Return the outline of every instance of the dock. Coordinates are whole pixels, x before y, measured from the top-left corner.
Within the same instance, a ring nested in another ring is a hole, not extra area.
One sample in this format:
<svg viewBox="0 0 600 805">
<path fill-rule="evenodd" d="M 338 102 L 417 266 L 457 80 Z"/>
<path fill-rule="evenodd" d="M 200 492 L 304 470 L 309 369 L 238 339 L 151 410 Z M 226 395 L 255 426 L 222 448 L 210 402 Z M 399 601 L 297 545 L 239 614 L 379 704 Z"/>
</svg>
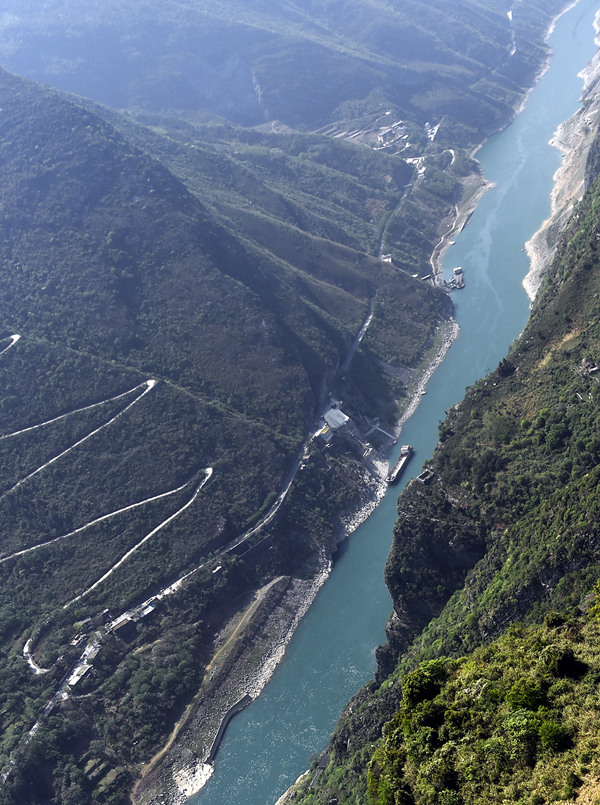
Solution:
<svg viewBox="0 0 600 805">
<path fill-rule="evenodd" d="M 413 453 L 413 449 L 411 445 L 403 445 L 401 448 L 400 455 L 386 479 L 388 484 L 393 484 L 397 483 L 405 467 Z"/>
<path fill-rule="evenodd" d="M 222 719 L 218 731 L 213 741 L 212 745 L 205 762 L 208 764 L 213 765 L 217 753 L 226 729 L 233 717 L 239 713 L 249 705 L 253 701 L 251 696 L 247 694 L 231 706 Z"/>
<path fill-rule="evenodd" d="M 454 289 L 461 289 L 465 287 L 464 273 L 462 268 L 463 267 L 459 266 L 453 269 L 453 276 L 447 284 L 449 288 Z"/>
</svg>

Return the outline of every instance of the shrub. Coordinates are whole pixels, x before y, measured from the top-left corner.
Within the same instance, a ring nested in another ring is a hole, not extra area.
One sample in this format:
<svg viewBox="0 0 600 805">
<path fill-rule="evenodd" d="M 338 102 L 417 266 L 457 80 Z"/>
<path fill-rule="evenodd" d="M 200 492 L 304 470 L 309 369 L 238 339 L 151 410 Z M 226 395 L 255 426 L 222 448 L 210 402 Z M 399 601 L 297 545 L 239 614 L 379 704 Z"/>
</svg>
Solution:
<svg viewBox="0 0 600 805">
<path fill-rule="evenodd" d="M 507 695 L 506 700 L 512 709 L 525 709 L 535 711 L 546 702 L 546 695 L 543 689 L 540 681 L 530 677 L 520 677 L 513 685 Z"/>
<path fill-rule="evenodd" d="M 551 719 L 545 719 L 540 726 L 539 731 L 540 742 L 544 748 L 556 752 L 564 751 L 570 747 L 572 743 L 569 732 L 562 726 Z"/>
<path fill-rule="evenodd" d="M 429 698 L 433 698 L 439 690 L 441 682 L 446 678 L 445 661 L 443 658 L 424 662 L 416 669 L 405 676 L 402 682 L 402 693 L 405 706 L 414 705 L 423 700 Z"/>
</svg>

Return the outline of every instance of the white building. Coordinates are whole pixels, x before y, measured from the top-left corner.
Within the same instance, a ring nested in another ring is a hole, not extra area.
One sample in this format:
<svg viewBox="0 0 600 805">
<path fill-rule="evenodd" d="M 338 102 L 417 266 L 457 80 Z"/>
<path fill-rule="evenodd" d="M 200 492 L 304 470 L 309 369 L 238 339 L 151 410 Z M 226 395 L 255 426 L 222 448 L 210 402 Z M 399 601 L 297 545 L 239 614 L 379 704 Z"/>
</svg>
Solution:
<svg viewBox="0 0 600 805">
<path fill-rule="evenodd" d="M 340 409 L 332 408 L 324 415 L 325 422 L 332 430 L 337 430 L 345 425 L 349 421 L 349 417 L 343 413 Z"/>
</svg>

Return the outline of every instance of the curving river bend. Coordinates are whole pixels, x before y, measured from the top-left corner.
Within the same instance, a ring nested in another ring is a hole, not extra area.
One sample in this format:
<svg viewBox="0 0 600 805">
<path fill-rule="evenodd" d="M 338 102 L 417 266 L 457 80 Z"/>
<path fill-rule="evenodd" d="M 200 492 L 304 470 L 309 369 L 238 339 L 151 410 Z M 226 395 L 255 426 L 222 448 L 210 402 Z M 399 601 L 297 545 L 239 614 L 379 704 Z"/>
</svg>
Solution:
<svg viewBox="0 0 600 805">
<path fill-rule="evenodd" d="M 463 265 L 467 287 L 454 295 L 460 334 L 440 368 L 432 376 L 418 410 L 403 428 L 401 440 L 412 444 L 416 452 L 403 481 L 418 473 L 422 462 L 433 452 L 437 439 L 437 427 L 446 409 L 463 397 L 465 388 L 497 365 L 526 323 L 530 303 L 520 283 L 530 267 L 523 246 L 548 216 L 554 174 L 561 155 L 547 144 L 559 124 L 577 110 L 582 83 L 577 74 L 595 54 L 593 23 L 599 0 L 582 0 L 559 19 L 549 41 L 555 53 L 548 70 L 533 90 L 523 111 L 511 126 L 490 140 L 478 153 L 486 178 L 496 185 L 484 197 L 464 231 L 445 255 L 444 272 L 449 277 L 454 266 Z M 384 626 L 392 605 L 383 581 L 383 568 L 389 550 L 396 513 L 397 487 L 391 489 L 377 509 L 338 552 L 332 574 L 299 627 L 282 662 L 260 697 L 231 723 L 216 760 L 215 773 L 201 792 L 190 799 L 188 805 L 272 805 L 308 766 L 311 753 L 322 752 L 346 701 L 375 674 L 374 649 L 385 640 Z"/>
</svg>

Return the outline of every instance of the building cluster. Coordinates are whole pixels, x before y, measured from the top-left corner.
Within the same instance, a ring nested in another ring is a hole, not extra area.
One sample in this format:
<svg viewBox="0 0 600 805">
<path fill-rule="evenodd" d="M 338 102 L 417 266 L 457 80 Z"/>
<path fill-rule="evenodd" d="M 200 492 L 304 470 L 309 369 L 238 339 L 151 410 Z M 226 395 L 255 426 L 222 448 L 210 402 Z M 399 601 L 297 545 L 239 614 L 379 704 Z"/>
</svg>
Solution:
<svg viewBox="0 0 600 805">
<path fill-rule="evenodd" d="M 377 143 L 379 147 L 384 147 L 396 141 L 401 138 L 408 138 L 407 126 L 400 120 L 389 126 L 380 129 L 377 135 Z"/>
</svg>

